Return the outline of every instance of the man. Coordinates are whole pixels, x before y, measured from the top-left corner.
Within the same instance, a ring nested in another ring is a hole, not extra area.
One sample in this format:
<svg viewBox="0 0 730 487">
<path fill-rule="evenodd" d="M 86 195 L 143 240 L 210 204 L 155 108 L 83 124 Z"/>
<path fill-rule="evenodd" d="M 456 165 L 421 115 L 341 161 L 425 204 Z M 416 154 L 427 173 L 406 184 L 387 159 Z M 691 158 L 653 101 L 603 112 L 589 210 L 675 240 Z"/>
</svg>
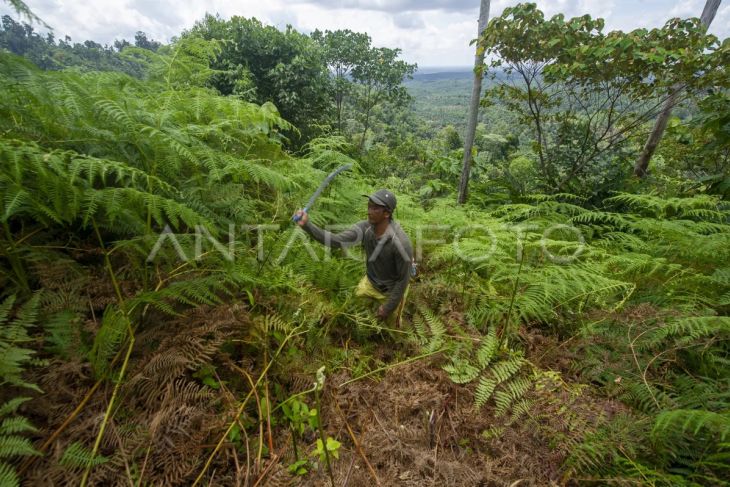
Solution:
<svg viewBox="0 0 730 487">
<path fill-rule="evenodd" d="M 365 250 L 367 260 L 366 273 L 355 290 L 356 296 L 372 298 L 381 303 L 376 313 L 378 319 L 385 320 L 395 311 L 395 322 L 399 326 L 410 276 L 410 270 L 413 257 L 411 242 L 398 223 L 391 218 L 396 206 L 396 196 L 384 188 L 370 195 L 362 195 L 368 197 L 368 219 L 359 222 L 341 233 L 333 234 L 316 226 L 309 221 L 307 213 L 300 210 L 295 214 L 301 218 L 297 223 L 317 241 L 329 247 L 339 248 L 352 246 L 361 243 Z"/>
</svg>

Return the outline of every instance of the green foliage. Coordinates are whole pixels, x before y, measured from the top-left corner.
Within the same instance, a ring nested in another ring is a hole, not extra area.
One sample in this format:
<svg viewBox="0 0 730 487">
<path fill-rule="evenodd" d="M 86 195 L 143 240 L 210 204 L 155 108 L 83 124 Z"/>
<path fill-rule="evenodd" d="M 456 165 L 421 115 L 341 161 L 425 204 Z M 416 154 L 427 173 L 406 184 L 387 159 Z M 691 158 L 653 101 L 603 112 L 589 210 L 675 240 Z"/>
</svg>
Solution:
<svg viewBox="0 0 730 487">
<path fill-rule="evenodd" d="M 9 467 L 5 462 L 13 457 L 22 456 L 39 455 L 29 439 L 18 435 L 20 433 L 32 433 L 37 431 L 26 418 L 20 416 L 8 417 L 8 415 L 15 413 L 19 406 L 30 399 L 26 397 L 17 397 L 0 406 L 0 419 L 2 419 L 2 423 L 0 423 L 0 463 L 3 474 L 11 478 L 15 476 L 14 472 Z M 8 485 L 17 485 L 17 479 L 15 484 Z"/>
<path fill-rule="evenodd" d="M 141 47 L 127 47 L 120 53 L 123 57 L 143 66 L 148 79 L 163 83 L 168 88 L 204 87 L 212 77 L 220 73 L 210 68 L 211 63 L 221 54 L 221 47 L 220 42 L 192 37 L 185 37 L 172 44 L 155 50 Z"/>
<path fill-rule="evenodd" d="M 12 385 L 41 391 L 38 387 L 23 380 L 22 375 L 26 367 L 30 365 L 32 357 L 35 353 L 33 349 L 23 346 L 32 341 L 28 333 L 30 327 L 34 326 L 38 313 L 39 295 L 36 294 L 19 308 L 14 318 L 11 318 L 11 313 L 16 297 L 12 295 L 4 300 L 0 306 L 0 381 L 0 385 Z"/>
<path fill-rule="evenodd" d="M 486 100 L 496 98 L 519 116 L 520 122 L 531 128 L 537 160 L 536 169 L 540 174 L 542 187 L 553 192 L 570 191 L 594 196 L 618 188 L 638 148 L 631 145 L 631 137 L 643 131 L 643 123 L 655 116 L 661 104 L 657 102 L 671 87 L 679 83 L 695 94 L 715 82 L 712 76 L 696 76 L 697 72 L 709 72 L 725 56 L 716 38 L 707 34 L 698 19 L 671 19 L 662 29 L 638 29 L 629 33 L 618 31 L 603 34 L 604 21 L 587 15 L 570 19 L 558 14 L 547 20 L 535 4 L 527 3 L 505 9 L 501 16 L 492 19 L 480 42 L 480 47 L 495 56 L 490 67 L 504 68 L 507 78 L 487 93 Z"/>
<path fill-rule="evenodd" d="M 28 333 L 29 328 L 35 325 L 38 313 L 39 294 L 36 294 L 12 314 L 16 296 L 12 295 L 4 300 L 0 306 L 0 385 L 4 388 L 11 386 L 33 389 L 40 392 L 40 388 L 23 380 L 22 375 L 31 364 L 32 357 L 36 352 L 32 349 L 23 347 L 33 340 Z M 28 438 L 20 435 L 24 433 L 32 433 L 37 431 L 27 418 L 14 415 L 19 407 L 31 398 L 16 396 L 0 406 L 0 485 L 19 486 L 20 482 L 12 466 L 8 463 L 13 457 L 39 455 Z"/>
<path fill-rule="evenodd" d="M 272 102 L 284 118 L 300 131 L 302 139 L 292 140 L 298 146 L 309 141 L 312 137 L 319 134 L 319 126 L 330 120 L 331 106 L 329 97 L 332 86 L 321 47 L 309 37 L 296 31 L 290 26 L 283 32 L 272 26 L 267 26 L 254 18 L 248 19 L 236 16 L 228 20 L 208 15 L 182 37 L 201 37 L 207 40 L 217 40 L 221 42 L 221 51 L 211 66 L 222 74 L 213 78 L 213 85 L 224 95 L 234 94 L 243 96 L 248 100 L 260 103 Z M 239 84 L 241 77 L 250 79 L 251 84 Z M 296 136 L 296 132 L 289 130 L 289 136 Z"/>
<path fill-rule="evenodd" d="M 96 466 L 106 463 L 109 459 L 100 455 L 94 457 L 89 449 L 77 442 L 73 442 L 65 450 L 59 463 L 64 466 L 70 468 L 76 468 L 80 469 L 85 468 L 89 465 Z"/>
<path fill-rule="evenodd" d="M 127 40 L 115 41 L 114 46 L 103 46 L 91 40 L 87 40 L 81 43 L 72 43 L 71 39 L 67 36 L 63 39 L 56 40 L 52 32 L 43 35 L 35 30 L 32 24 L 37 18 L 28 18 L 31 24 L 18 22 L 7 15 L 3 15 L 0 30 L 0 47 L 6 49 L 14 54 L 24 57 L 42 69 L 58 70 L 70 67 L 87 71 L 120 71 L 139 78 L 143 76 L 143 68 L 137 63 L 125 58 L 118 53 L 125 46 L 130 46 Z M 136 43 L 137 47 L 150 48 L 148 40 L 147 45 Z M 44 23 L 38 22 L 47 28 Z"/>
<path fill-rule="evenodd" d="M 515 410 L 511 421 L 514 421 L 529 410 L 529 406 L 524 397 L 534 384 L 530 379 L 522 374 L 523 368 L 528 364 L 519 352 L 501 350 L 495 326 L 490 327 L 474 354 L 471 347 L 464 348 L 463 344 L 454 343 L 456 336 L 446 335 L 444 325 L 428 307 L 421 305 L 418 311 L 423 320 L 414 317 L 414 327 L 427 353 L 436 350 L 446 342 L 448 348 L 456 351 L 451 353 L 451 362 L 441 366 L 455 384 L 465 384 L 479 379 L 474 393 L 476 409 L 483 407 L 490 399 L 494 398 L 496 416 L 502 416 L 511 410 L 513 406 L 520 406 L 519 413 Z M 428 332 L 425 326 L 427 322 L 431 331 L 430 339 L 425 339 Z"/>
<path fill-rule="evenodd" d="M 352 103 L 349 99 L 353 93 L 351 77 L 353 69 L 364 62 L 370 48 L 371 38 L 365 33 L 354 32 L 346 29 L 334 31 L 323 31 L 315 30 L 311 35 L 312 39 L 322 46 L 325 61 L 328 68 L 333 73 L 333 92 L 336 114 L 337 129 L 341 132 L 343 131 L 343 119 L 347 119 L 346 106 Z"/>
<path fill-rule="evenodd" d="M 436 315 L 426 306 L 421 306 L 419 309 L 420 313 L 413 317 L 413 325 L 417 336 L 420 343 L 423 347 L 426 353 L 434 352 L 442 348 L 445 343 L 446 328 L 440 318 Z M 463 377 L 464 373 L 459 374 Z"/>
<path fill-rule="evenodd" d="M 339 450 L 341 443 L 331 437 L 327 437 L 326 444 L 327 454 L 332 455 L 335 459 L 339 459 Z M 317 439 L 316 444 L 316 451 L 312 454 L 318 455 L 320 462 L 324 463 L 326 460 L 325 447 L 321 439 Z"/>
<path fill-rule="evenodd" d="M 108 306 L 105 311 L 102 319 L 101 326 L 94 340 L 94 344 L 90 352 L 89 359 L 98 377 L 105 377 L 110 371 L 110 363 L 120 348 L 122 344 L 128 336 L 128 331 L 130 326 L 128 317 L 120 310 L 113 306 Z"/>
<path fill-rule="evenodd" d="M 314 30 L 311 38 L 321 46 L 328 69 L 332 73 L 333 83 L 332 93 L 334 98 L 336 117 L 336 127 L 340 133 L 349 133 L 354 136 L 354 130 L 347 127 L 354 123 L 361 127 L 359 136 L 355 138 L 361 151 L 364 148 L 368 132 L 378 114 L 378 109 L 387 106 L 396 110 L 407 105 L 411 99 L 402 83 L 405 79 L 410 78 L 417 66 L 398 59 L 401 49 L 379 48 L 373 47 L 369 35 L 348 30 L 324 31 Z"/>
</svg>

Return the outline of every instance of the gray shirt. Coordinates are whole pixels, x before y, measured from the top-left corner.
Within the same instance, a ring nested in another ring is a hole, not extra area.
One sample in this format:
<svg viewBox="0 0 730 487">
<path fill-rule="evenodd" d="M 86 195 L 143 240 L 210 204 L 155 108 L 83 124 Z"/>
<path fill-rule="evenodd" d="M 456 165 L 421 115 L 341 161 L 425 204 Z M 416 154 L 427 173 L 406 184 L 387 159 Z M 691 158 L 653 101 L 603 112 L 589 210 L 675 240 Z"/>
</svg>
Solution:
<svg viewBox="0 0 730 487">
<path fill-rule="evenodd" d="M 366 269 L 368 278 L 374 287 L 389 297 L 384 306 L 386 313 L 390 314 L 399 304 L 406 290 L 410 277 L 410 266 L 413 255 L 411 242 L 398 223 L 391 221 L 383 235 L 378 239 L 375 234 L 375 228 L 368 221 L 364 220 L 355 224 L 345 231 L 335 234 L 320 228 L 308 221 L 302 228 L 316 240 L 325 245 L 332 248 L 345 248 L 361 243 L 364 248 L 367 260 Z"/>
</svg>

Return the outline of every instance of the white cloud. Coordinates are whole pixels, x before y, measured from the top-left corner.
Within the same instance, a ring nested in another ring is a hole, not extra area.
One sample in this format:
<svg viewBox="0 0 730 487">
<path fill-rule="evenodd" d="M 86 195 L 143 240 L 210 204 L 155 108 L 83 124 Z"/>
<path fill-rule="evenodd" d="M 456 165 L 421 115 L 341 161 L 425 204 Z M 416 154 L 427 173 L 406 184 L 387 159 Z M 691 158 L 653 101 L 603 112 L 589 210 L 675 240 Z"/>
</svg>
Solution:
<svg viewBox="0 0 730 487">
<path fill-rule="evenodd" d="M 425 27 L 425 23 L 421 17 L 417 12 L 407 12 L 401 13 L 393 16 L 393 21 L 396 27 L 406 29 L 410 29 L 421 28 Z"/>
</svg>

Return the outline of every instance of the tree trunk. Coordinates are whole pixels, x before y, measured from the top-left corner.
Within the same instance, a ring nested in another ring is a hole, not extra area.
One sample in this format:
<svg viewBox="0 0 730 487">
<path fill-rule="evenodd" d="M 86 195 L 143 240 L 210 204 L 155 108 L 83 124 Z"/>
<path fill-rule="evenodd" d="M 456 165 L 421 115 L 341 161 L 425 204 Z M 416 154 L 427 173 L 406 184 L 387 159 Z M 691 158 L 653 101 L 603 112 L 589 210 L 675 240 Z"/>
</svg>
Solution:
<svg viewBox="0 0 730 487">
<path fill-rule="evenodd" d="M 665 102 L 661 112 L 656 119 L 655 124 L 634 168 L 634 175 L 642 179 L 647 173 L 650 161 L 662 137 L 668 123 L 672 110 L 677 103 L 681 89 L 679 85 L 675 85 L 670 88 L 669 96 Z M 702 24 L 708 29 L 718 10 L 721 0 L 707 0 L 700 19 Z"/>
<path fill-rule="evenodd" d="M 338 131 L 341 133 L 342 131 L 342 111 L 343 95 L 340 93 L 338 93 L 335 98 L 336 102 L 337 122 Z"/>
<path fill-rule="evenodd" d="M 363 151 L 366 135 L 369 128 L 369 121 L 371 109 L 374 105 L 374 102 L 371 106 L 370 95 L 371 97 L 371 88 L 372 87 L 368 86 L 366 101 L 366 117 L 364 125 L 364 128 L 359 146 L 359 151 L 361 152 Z"/>
<path fill-rule="evenodd" d="M 457 203 L 462 204 L 466 203 L 472 158 L 472 152 L 478 115 L 478 110 L 481 93 L 482 80 L 483 76 L 482 66 L 484 62 L 484 53 L 477 42 L 477 50 L 475 55 L 473 87 L 472 91 L 465 137 L 464 156 Z M 481 0 L 478 24 L 478 37 L 479 39 L 486 28 L 489 16 L 490 0 Z"/>
</svg>

